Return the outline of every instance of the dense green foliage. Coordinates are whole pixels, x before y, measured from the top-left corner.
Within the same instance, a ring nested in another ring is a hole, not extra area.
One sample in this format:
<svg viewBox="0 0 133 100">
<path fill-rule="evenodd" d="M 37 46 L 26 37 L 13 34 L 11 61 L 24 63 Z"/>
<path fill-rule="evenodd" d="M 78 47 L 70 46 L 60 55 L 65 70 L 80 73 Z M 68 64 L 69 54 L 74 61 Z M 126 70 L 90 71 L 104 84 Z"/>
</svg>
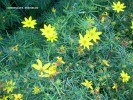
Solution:
<svg viewBox="0 0 133 100">
<path fill-rule="evenodd" d="M 133 17 L 133 0 L 122 0 L 120 1 L 126 5 L 126 7 L 123 12 L 117 13 L 112 9 L 113 2 L 117 2 L 117 0 L 21 0 L 0 0 L 0 67 L 0 100 L 7 95 L 7 99 L 3 100 L 15 100 L 13 94 L 21 94 L 23 95 L 22 99 L 25 100 L 88 100 L 131 100 L 133 97 L 133 30 L 131 28 Z M 39 59 L 42 61 L 43 65 L 49 62 L 52 63 L 56 62 L 58 56 L 62 58 L 65 63 L 57 67 L 57 72 L 56 76 L 52 77 L 38 77 L 38 71 L 32 68 L 32 64 L 37 63 L 35 59 Z M 103 32 L 100 36 L 100 40 L 96 43 L 92 43 L 95 44 L 89 49 L 85 49 L 82 53 L 79 43 L 79 33 L 85 35 L 86 30 L 89 30 L 94 27 L 97 27 L 97 31 Z M 55 27 L 55 29 L 58 35 L 57 41 L 50 42 L 43 36 L 41 34 L 40 28 L 43 28 L 43 24 L 50 24 Z M 31 15 L 33 19 L 37 20 L 37 25 L 35 25 L 35 28 L 31 28 L 23 27 L 22 23 L 21 23 L 24 19 L 24 17 L 29 18 Z M 4 89 L 7 81 L 11 81 L 15 82 L 15 86 L 11 92 L 9 93 Z M 120 74 L 122 71 L 126 72 L 130 77 L 129 82 L 123 82 Z M 93 82 L 93 90 L 89 89 L 80 83 L 85 82 L 85 79 Z M 38 7 L 38 9 L 8 9 L 8 7 Z M 33 91 L 34 86 L 38 86 L 40 89 L 39 93 L 35 94 L 34 95 Z M 117 89 L 112 89 L 114 82 L 118 85 Z M 110 66 L 107 66 L 102 60 L 107 60 Z M 54 13 L 51 8 L 55 8 L 56 10 Z"/>
</svg>

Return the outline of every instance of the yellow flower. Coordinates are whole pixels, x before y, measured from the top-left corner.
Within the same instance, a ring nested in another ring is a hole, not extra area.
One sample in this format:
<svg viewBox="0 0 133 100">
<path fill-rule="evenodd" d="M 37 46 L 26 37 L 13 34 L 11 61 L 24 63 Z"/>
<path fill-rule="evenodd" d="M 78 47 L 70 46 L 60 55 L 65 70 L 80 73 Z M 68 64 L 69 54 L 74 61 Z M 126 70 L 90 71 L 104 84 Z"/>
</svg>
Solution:
<svg viewBox="0 0 133 100">
<path fill-rule="evenodd" d="M 48 26 L 45 24 L 44 25 L 44 29 L 40 29 L 40 30 L 42 33 L 42 35 L 48 35 L 46 34 L 51 33 L 55 31 L 55 27 L 52 27 L 50 23 Z"/>
<path fill-rule="evenodd" d="M 56 75 L 57 73 L 57 69 L 56 71 L 57 66 L 54 62 L 48 69 L 44 71 L 45 73 L 43 77 L 52 77 Z"/>
<path fill-rule="evenodd" d="M 11 80 L 10 81 L 6 81 L 6 85 L 5 83 L 4 86 L 3 90 L 7 92 L 8 93 L 12 92 L 15 87 L 15 85 L 16 83 Z"/>
<path fill-rule="evenodd" d="M 47 39 L 47 41 L 52 41 L 50 42 L 57 41 L 58 36 L 57 35 L 56 30 L 55 32 L 55 27 L 53 27 L 49 24 L 48 26 L 44 24 L 44 29 L 40 29 L 41 33 L 42 31 L 42 35 L 44 35 Z"/>
<path fill-rule="evenodd" d="M 57 59 L 57 63 L 61 64 L 65 64 L 65 62 L 61 59 L 63 58 L 58 56 Z"/>
<path fill-rule="evenodd" d="M 102 60 L 103 64 L 107 66 L 109 66 L 108 61 L 106 60 Z"/>
<path fill-rule="evenodd" d="M 125 11 L 123 9 L 127 7 L 123 5 L 125 4 L 123 3 L 121 4 L 119 0 L 116 4 L 114 1 L 112 6 L 113 10 L 117 11 L 118 14 L 120 11 Z"/>
<path fill-rule="evenodd" d="M 55 32 L 50 32 L 52 33 L 48 33 L 45 37 L 47 38 L 47 41 L 54 42 L 52 41 L 57 41 L 57 33 Z"/>
<path fill-rule="evenodd" d="M 130 77 L 127 73 L 126 74 L 123 70 L 120 74 L 122 78 L 122 82 L 128 82 L 130 78 Z"/>
<path fill-rule="evenodd" d="M 101 22 L 103 23 L 105 21 L 105 17 L 103 16 L 102 15 Z"/>
<path fill-rule="evenodd" d="M 50 67 L 50 63 L 46 63 L 43 67 L 42 64 L 42 63 L 38 58 L 37 60 L 37 64 L 32 64 L 32 67 L 35 68 L 35 69 L 40 71 L 40 74 L 37 76 L 42 77 L 51 77 L 56 75 L 57 73 L 56 69 L 57 67 L 57 66 L 54 62 Z"/>
<path fill-rule="evenodd" d="M 21 22 L 23 25 L 24 23 L 23 27 L 27 27 L 34 28 L 34 27 L 37 23 L 36 24 L 36 20 L 32 20 L 32 16 L 30 16 L 28 20 L 25 16 L 24 20 L 26 20 Z"/>
<path fill-rule="evenodd" d="M 80 40 L 79 38 L 79 43 L 81 47 L 82 45 L 85 49 L 85 46 L 88 50 L 89 48 L 89 46 L 94 44 L 89 41 L 92 40 L 85 36 L 84 37 L 80 34 L 79 33 Z"/>
<path fill-rule="evenodd" d="M 113 85 L 112 89 L 116 89 L 116 92 L 118 87 L 117 83 L 113 83 Z"/>
<path fill-rule="evenodd" d="M 53 63 L 48 69 L 47 71 L 44 71 L 49 74 L 50 77 L 55 76 L 57 74 L 57 70 L 56 72 L 57 65 Z"/>
<path fill-rule="evenodd" d="M 57 73 L 56 68 L 58 67 L 54 64 L 51 65 L 53 66 L 51 66 L 46 70 L 43 72 L 45 73 L 41 72 L 39 76 L 40 77 L 52 77 L 56 75 Z"/>
<path fill-rule="evenodd" d="M 14 94 L 14 100 L 22 100 L 23 95 L 21 94 Z"/>
<path fill-rule="evenodd" d="M 14 51 L 18 51 L 18 45 L 16 45 L 11 48 L 13 52 Z"/>
<path fill-rule="evenodd" d="M 43 72 L 39 72 L 41 73 L 37 76 L 42 77 L 50 77 L 50 75 Z"/>
<path fill-rule="evenodd" d="M 90 30 L 91 31 L 86 30 L 86 35 L 85 36 L 91 39 L 95 42 L 97 42 L 97 40 L 100 40 L 99 34 L 100 35 L 103 33 L 101 32 L 96 32 L 97 28 L 95 26 L 94 28 Z"/>
<path fill-rule="evenodd" d="M 132 24 L 131 28 L 133 31 L 133 21 L 131 22 Z"/>
<path fill-rule="evenodd" d="M 102 15 L 107 16 L 109 15 L 108 12 L 103 12 Z"/>
<path fill-rule="evenodd" d="M 35 68 L 35 69 L 41 71 L 39 72 L 44 72 L 46 69 L 47 71 L 47 69 L 50 65 L 50 63 L 48 63 L 43 66 L 41 60 L 37 59 L 37 64 L 32 64 L 32 67 Z"/>
<path fill-rule="evenodd" d="M 58 53 L 61 53 L 62 54 L 66 52 L 66 47 L 62 45 L 58 48 Z"/>
<path fill-rule="evenodd" d="M 34 86 L 33 91 L 32 90 L 33 94 L 38 94 L 40 92 L 40 88 L 38 86 Z"/>
<path fill-rule="evenodd" d="M 88 88 L 93 89 L 92 84 L 93 86 L 92 81 L 85 80 L 85 82 L 80 83 Z"/>
<path fill-rule="evenodd" d="M 66 50 L 65 49 L 65 48 L 62 44 L 59 49 L 62 51 Z"/>
<path fill-rule="evenodd" d="M 54 8 L 52 8 L 52 12 L 55 13 L 56 11 L 56 9 Z"/>
</svg>

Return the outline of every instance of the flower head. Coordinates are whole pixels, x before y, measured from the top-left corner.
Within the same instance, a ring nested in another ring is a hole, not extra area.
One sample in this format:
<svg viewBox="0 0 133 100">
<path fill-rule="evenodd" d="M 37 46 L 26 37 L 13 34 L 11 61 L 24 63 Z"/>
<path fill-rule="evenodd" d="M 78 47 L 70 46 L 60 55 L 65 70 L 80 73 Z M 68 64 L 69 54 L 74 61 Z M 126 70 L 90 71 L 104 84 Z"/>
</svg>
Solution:
<svg viewBox="0 0 133 100">
<path fill-rule="evenodd" d="M 33 91 L 32 90 L 33 94 L 38 94 L 40 92 L 40 88 L 38 86 L 34 86 Z"/>
<path fill-rule="evenodd" d="M 23 25 L 24 23 L 23 27 L 27 27 L 34 28 L 34 27 L 37 23 L 36 24 L 36 20 L 32 20 L 32 16 L 30 16 L 28 20 L 25 16 L 24 20 L 26 20 L 21 22 Z"/>
<path fill-rule="evenodd" d="M 57 68 L 56 64 L 52 64 L 49 68 L 48 67 L 46 71 L 45 69 L 45 71 L 40 73 L 39 77 L 52 77 L 56 75 L 57 73 L 56 67 Z"/>
<path fill-rule="evenodd" d="M 48 63 L 43 66 L 41 60 L 37 59 L 37 64 L 32 64 L 32 67 L 35 68 L 35 69 L 41 71 L 39 72 L 44 72 L 50 65 L 50 63 Z"/>
<path fill-rule="evenodd" d="M 59 57 L 58 55 L 57 59 L 57 63 L 61 64 L 65 64 L 65 63 L 62 58 L 63 57 Z"/>
<path fill-rule="evenodd" d="M 83 46 L 85 49 L 85 46 L 88 50 L 89 48 L 89 46 L 94 44 L 89 41 L 92 39 L 90 39 L 86 36 L 83 37 L 80 33 L 79 35 L 80 38 L 79 41 L 80 46 Z"/>
<path fill-rule="evenodd" d="M 120 74 L 122 78 L 122 82 L 128 82 L 130 78 L 130 77 L 127 73 L 126 74 L 123 70 Z"/>
<path fill-rule="evenodd" d="M 6 81 L 6 84 L 4 84 L 4 89 L 2 89 L 8 93 L 12 92 L 15 87 L 15 85 L 16 83 L 11 80 L 10 81 Z"/>
<path fill-rule="evenodd" d="M 62 45 L 58 48 L 58 52 L 62 54 L 65 53 L 66 49 L 67 48 L 63 45 Z"/>
<path fill-rule="evenodd" d="M 113 85 L 112 89 L 115 89 L 117 91 L 118 86 L 117 83 L 113 83 Z"/>
<path fill-rule="evenodd" d="M 119 0 L 116 4 L 114 1 L 112 6 L 113 10 L 117 11 L 118 14 L 120 11 L 125 11 L 123 9 L 127 7 L 123 5 L 125 4 L 123 3 L 121 4 Z"/>
<path fill-rule="evenodd" d="M 21 94 L 14 94 L 14 100 L 22 100 L 23 95 Z"/>
<path fill-rule="evenodd" d="M 57 64 L 55 63 L 54 62 L 51 66 L 51 63 L 47 63 L 43 65 L 42 64 L 41 60 L 37 59 L 37 64 L 32 64 L 32 67 L 41 72 L 39 74 L 38 76 L 41 77 L 51 77 L 56 75 L 57 74 L 56 67 L 57 69 Z"/>
<path fill-rule="evenodd" d="M 93 86 L 92 81 L 85 80 L 85 82 L 80 83 L 88 88 L 93 89 L 92 84 Z"/>
<path fill-rule="evenodd" d="M 86 35 L 85 36 L 91 39 L 96 43 L 98 39 L 99 41 L 100 39 L 99 35 L 103 34 L 101 33 L 103 32 L 96 32 L 97 28 L 95 26 L 94 28 L 90 30 L 91 31 L 86 30 Z"/>
<path fill-rule="evenodd" d="M 16 45 L 11 48 L 13 52 L 14 51 L 18 51 L 18 45 Z"/>
<path fill-rule="evenodd" d="M 48 69 L 46 73 L 48 73 L 50 77 L 55 76 L 57 73 L 57 69 L 56 71 L 57 66 L 54 62 Z"/>
<path fill-rule="evenodd" d="M 102 60 L 103 64 L 107 66 L 109 66 L 108 61 L 106 60 Z"/>
<path fill-rule="evenodd" d="M 44 29 L 40 29 L 41 33 L 42 31 L 42 35 L 44 35 L 47 39 L 47 41 L 54 42 L 52 41 L 57 41 L 58 36 L 57 35 L 56 30 L 55 32 L 55 27 L 53 27 L 49 24 L 48 26 L 44 24 Z"/>
</svg>

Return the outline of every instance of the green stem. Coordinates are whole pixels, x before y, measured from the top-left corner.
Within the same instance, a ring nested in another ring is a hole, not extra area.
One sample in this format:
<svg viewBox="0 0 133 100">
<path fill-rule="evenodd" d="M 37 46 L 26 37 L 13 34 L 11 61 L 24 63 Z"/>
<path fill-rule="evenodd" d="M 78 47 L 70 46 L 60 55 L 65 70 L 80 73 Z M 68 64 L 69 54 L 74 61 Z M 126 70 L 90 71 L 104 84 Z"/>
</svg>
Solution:
<svg viewBox="0 0 133 100">
<path fill-rule="evenodd" d="M 56 89 L 58 93 L 62 100 L 62 97 L 59 91 L 59 90 L 52 80 L 50 78 L 50 80 L 52 84 Z"/>
</svg>

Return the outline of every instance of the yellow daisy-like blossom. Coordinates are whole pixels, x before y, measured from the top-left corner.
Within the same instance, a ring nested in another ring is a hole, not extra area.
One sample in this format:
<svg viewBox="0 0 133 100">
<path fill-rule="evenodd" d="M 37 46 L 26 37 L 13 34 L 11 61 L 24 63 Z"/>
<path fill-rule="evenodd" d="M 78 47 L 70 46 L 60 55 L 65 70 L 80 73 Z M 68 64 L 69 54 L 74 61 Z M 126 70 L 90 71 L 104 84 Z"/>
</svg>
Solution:
<svg viewBox="0 0 133 100">
<path fill-rule="evenodd" d="M 130 77 L 127 73 L 126 74 L 123 70 L 120 74 L 122 78 L 122 82 L 128 82 L 130 78 Z"/>
<path fill-rule="evenodd" d="M 109 64 L 107 60 L 102 60 L 103 64 L 107 66 L 109 66 Z"/>
<path fill-rule="evenodd" d="M 46 71 L 45 69 L 45 71 L 40 73 L 39 77 L 52 77 L 56 75 L 57 73 L 56 67 L 57 68 L 56 64 L 52 64 L 49 68 L 48 67 Z"/>
<path fill-rule="evenodd" d="M 80 38 L 79 41 L 80 46 L 84 46 L 82 47 L 89 49 L 89 45 L 90 46 L 94 44 L 89 41 L 92 40 L 85 36 L 83 37 L 80 33 L 79 35 Z"/>
<path fill-rule="evenodd" d="M 50 67 L 50 63 L 43 64 L 45 65 L 43 67 L 41 60 L 37 59 L 37 64 L 32 64 L 32 67 L 35 68 L 35 69 L 40 71 L 40 74 L 37 76 L 42 77 L 51 77 L 56 75 L 57 73 L 56 69 L 57 67 L 56 63 L 53 63 Z"/>
<path fill-rule="evenodd" d="M 16 45 L 11 48 L 13 52 L 14 51 L 18 51 L 18 45 Z"/>
<path fill-rule="evenodd" d="M 47 41 L 54 42 L 52 41 L 57 41 L 57 33 L 55 32 L 51 32 L 53 33 L 48 34 L 45 36 L 47 39 Z"/>
<path fill-rule="evenodd" d="M 43 72 L 47 70 L 47 69 L 50 65 L 50 63 L 48 63 L 43 66 L 41 60 L 37 59 L 37 64 L 32 64 L 32 67 L 35 68 L 35 69 L 41 71 L 39 72 Z"/>
<path fill-rule="evenodd" d="M 41 91 L 39 87 L 38 86 L 34 86 L 33 91 L 32 89 L 33 94 L 37 94 Z"/>
<path fill-rule="evenodd" d="M 85 36 L 91 39 L 96 43 L 98 39 L 99 41 L 100 39 L 99 35 L 103 34 L 101 33 L 103 32 L 96 32 L 97 28 L 95 26 L 94 28 L 90 30 L 91 31 L 86 30 L 86 35 Z"/>
<path fill-rule="evenodd" d="M 57 35 L 56 30 L 55 32 L 55 27 L 53 27 L 49 24 L 48 26 L 44 24 L 44 29 L 40 29 L 41 33 L 42 31 L 42 35 L 44 35 L 47 39 L 47 41 L 54 42 L 52 41 L 57 41 L 58 36 Z"/>
<path fill-rule="evenodd" d="M 20 23 L 24 24 L 23 27 L 25 27 L 36 28 L 34 27 L 37 23 L 36 24 L 36 20 L 32 20 L 32 16 L 30 16 L 28 20 L 25 16 L 24 19 L 25 20 Z"/>
<path fill-rule="evenodd" d="M 124 3 L 120 3 L 120 2 L 119 0 L 116 4 L 114 1 L 112 6 L 113 10 L 114 10 L 118 13 L 121 11 L 125 11 L 123 9 L 127 7 L 123 5 L 125 4 Z"/>
<path fill-rule="evenodd" d="M 42 33 L 42 35 L 48 35 L 46 34 L 51 33 L 55 31 L 55 27 L 52 27 L 50 23 L 48 26 L 45 24 L 44 25 L 44 29 L 40 29 L 40 30 Z"/>
<path fill-rule="evenodd" d="M 14 94 L 14 100 L 24 100 L 22 99 L 23 95 L 21 94 Z"/>
<path fill-rule="evenodd" d="M 50 77 L 55 76 L 57 73 L 57 69 L 56 71 L 57 65 L 53 63 L 48 69 L 46 72 L 47 73 L 48 73 Z"/>
<path fill-rule="evenodd" d="M 65 49 L 65 48 L 62 44 L 59 49 L 61 50 L 59 51 L 64 51 Z"/>
<path fill-rule="evenodd" d="M 101 22 L 104 23 L 107 16 L 108 16 L 108 12 L 103 12 L 101 16 L 100 14 L 101 20 Z"/>
<path fill-rule="evenodd" d="M 92 81 L 85 80 L 85 82 L 80 83 L 88 88 L 93 89 L 92 84 L 93 86 Z"/>
<path fill-rule="evenodd" d="M 57 63 L 61 64 L 65 64 L 65 63 L 62 58 L 63 57 L 59 57 L 58 55 L 57 59 Z"/>
<path fill-rule="evenodd" d="M 11 93 L 15 87 L 15 85 L 16 83 L 11 80 L 10 81 L 6 81 L 6 85 L 5 83 L 4 86 L 3 90 L 7 92 L 7 93 Z"/>
<path fill-rule="evenodd" d="M 117 92 L 118 87 L 117 83 L 113 83 L 112 89 L 115 89 Z"/>
<path fill-rule="evenodd" d="M 50 75 L 46 73 L 42 72 L 39 73 L 41 74 L 37 75 L 42 78 L 43 77 L 50 77 Z"/>
<path fill-rule="evenodd" d="M 63 45 L 62 45 L 58 48 L 58 52 L 62 54 L 65 53 L 66 53 L 66 47 Z"/>
</svg>

